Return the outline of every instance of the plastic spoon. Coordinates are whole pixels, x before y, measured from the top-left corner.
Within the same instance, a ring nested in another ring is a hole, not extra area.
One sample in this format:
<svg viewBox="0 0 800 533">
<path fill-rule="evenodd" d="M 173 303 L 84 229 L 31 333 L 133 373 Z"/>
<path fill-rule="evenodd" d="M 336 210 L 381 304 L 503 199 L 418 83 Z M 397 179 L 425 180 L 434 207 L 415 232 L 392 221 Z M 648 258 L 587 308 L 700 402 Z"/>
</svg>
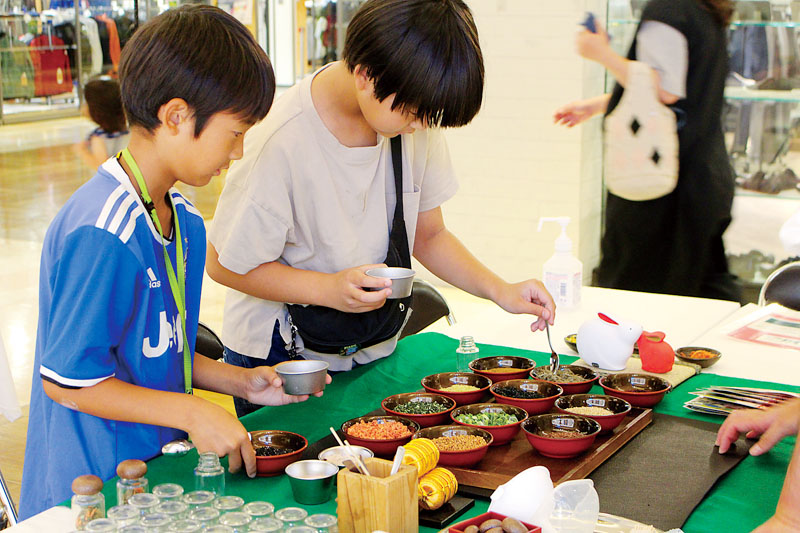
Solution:
<svg viewBox="0 0 800 533">
<path fill-rule="evenodd" d="M 405 449 L 403 446 L 399 446 L 396 451 L 390 473 L 391 476 L 397 473 L 402 463 L 403 458 L 405 453 Z"/>
</svg>

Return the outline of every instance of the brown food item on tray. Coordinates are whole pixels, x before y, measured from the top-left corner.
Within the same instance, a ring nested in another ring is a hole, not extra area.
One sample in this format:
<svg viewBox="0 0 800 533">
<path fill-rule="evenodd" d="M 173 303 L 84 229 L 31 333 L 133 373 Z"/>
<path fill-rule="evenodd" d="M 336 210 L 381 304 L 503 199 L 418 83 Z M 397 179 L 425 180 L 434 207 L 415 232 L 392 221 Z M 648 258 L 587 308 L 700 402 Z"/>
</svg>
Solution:
<svg viewBox="0 0 800 533">
<path fill-rule="evenodd" d="M 481 523 L 479 529 L 480 533 L 485 533 L 495 528 L 502 528 L 502 522 L 497 519 L 489 519 Z"/>
<path fill-rule="evenodd" d="M 478 527 L 479 526 L 471 525 L 466 528 L 465 527 L 464 533 L 479 533 L 479 531 L 480 531 Z"/>
<path fill-rule="evenodd" d="M 504 533 L 504 529 L 501 527 L 494 527 L 484 532 L 487 533 Z"/>
<path fill-rule="evenodd" d="M 507 533 L 528 533 L 528 529 L 520 522 L 514 518 L 510 517 L 506 517 L 502 522 L 502 529 Z"/>
</svg>

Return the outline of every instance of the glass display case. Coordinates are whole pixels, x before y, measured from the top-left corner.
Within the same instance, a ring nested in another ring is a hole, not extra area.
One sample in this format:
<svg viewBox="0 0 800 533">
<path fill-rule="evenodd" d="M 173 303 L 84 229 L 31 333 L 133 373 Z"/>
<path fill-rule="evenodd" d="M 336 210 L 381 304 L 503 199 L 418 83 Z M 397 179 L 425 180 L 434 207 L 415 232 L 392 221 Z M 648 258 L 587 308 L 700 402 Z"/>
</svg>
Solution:
<svg viewBox="0 0 800 533">
<path fill-rule="evenodd" d="M 800 82 L 800 0 L 741 0 L 734 2 L 735 12 L 729 30 L 730 73 L 726 84 L 723 126 L 730 160 L 736 174 L 736 193 L 733 210 L 733 221 L 724 237 L 731 271 L 741 279 L 745 300 L 755 301 L 760 287 L 770 272 L 797 253 L 784 249 L 778 235 L 780 228 L 789 217 L 800 210 Z M 628 51 L 646 0 L 609 0 L 607 25 L 615 50 L 624 55 Z M 614 80 L 608 76 L 607 89 L 612 88 Z"/>
<path fill-rule="evenodd" d="M 77 10 L 73 0 L 3 0 L 0 4 L 0 73 L 2 96 L 0 108 L 0 123 L 6 123 L 77 115 L 81 104 L 81 87 L 90 77 L 105 73 L 114 74 L 118 63 L 120 51 L 135 27 L 134 2 L 119 3 L 111 0 L 95 0 L 79 4 Z"/>
</svg>

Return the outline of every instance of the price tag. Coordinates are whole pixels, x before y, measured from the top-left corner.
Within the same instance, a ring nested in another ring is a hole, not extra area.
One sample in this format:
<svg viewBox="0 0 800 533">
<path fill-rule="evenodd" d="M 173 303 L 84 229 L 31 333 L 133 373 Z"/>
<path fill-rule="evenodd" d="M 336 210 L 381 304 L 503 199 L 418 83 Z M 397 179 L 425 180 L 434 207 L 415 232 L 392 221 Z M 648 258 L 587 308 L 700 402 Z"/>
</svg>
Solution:
<svg viewBox="0 0 800 533">
<path fill-rule="evenodd" d="M 606 401 L 605 399 L 593 398 L 591 398 L 586 400 L 587 405 L 592 406 L 594 406 L 605 407 Z"/>
<path fill-rule="evenodd" d="M 632 377 L 630 380 L 631 384 L 636 385 L 646 385 L 647 380 L 645 378 L 639 377 Z"/>
<path fill-rule="evenodd" d="M 553 420 L 553 426 L 561 428 L 574 428 L 577 420 L 570 418 L 557 418 Z"/>
</svg>

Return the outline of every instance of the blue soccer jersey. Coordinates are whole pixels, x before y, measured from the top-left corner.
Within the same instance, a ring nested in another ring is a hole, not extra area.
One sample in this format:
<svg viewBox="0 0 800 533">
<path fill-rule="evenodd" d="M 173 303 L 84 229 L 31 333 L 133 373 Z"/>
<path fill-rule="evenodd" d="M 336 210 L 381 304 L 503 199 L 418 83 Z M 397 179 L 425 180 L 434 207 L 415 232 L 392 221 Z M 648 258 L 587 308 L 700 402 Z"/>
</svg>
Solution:
<svg viewBox="0 0 800 533">
<path fill-rule="evenodd" d="M 21 518 L 27 518 L 69 498 L 74 477 L 92 473 L 105 481 L 114 476 L 118 462 L 133 458 L 146 460 L 158 454 L 163 443 L 186 435 L 177 429 L 103 419 L 72 410 L 53 402 L 43 391 L 42 378 L 65 388 L 89 387 L 111 377 L 139 386 L 178 393 L 184 392 L 183 339 L 180 317 L 170 289 L 160 236 L 118 160 L 112 158 L 102 165 L 97 174 L 69 199 L 47 230 L 42 252 L 39 294 L 39 318 L 20 508 Z M 186 278 L 186 333 L 193 355 L 197 328 L 206 247 L 205 230 L 201 214 L 174 189 L 169 193 L 177 213 L 183 242 Z M 169 240 L 166 250 L 175 266 L 175 243 Z"/>
</svg>

